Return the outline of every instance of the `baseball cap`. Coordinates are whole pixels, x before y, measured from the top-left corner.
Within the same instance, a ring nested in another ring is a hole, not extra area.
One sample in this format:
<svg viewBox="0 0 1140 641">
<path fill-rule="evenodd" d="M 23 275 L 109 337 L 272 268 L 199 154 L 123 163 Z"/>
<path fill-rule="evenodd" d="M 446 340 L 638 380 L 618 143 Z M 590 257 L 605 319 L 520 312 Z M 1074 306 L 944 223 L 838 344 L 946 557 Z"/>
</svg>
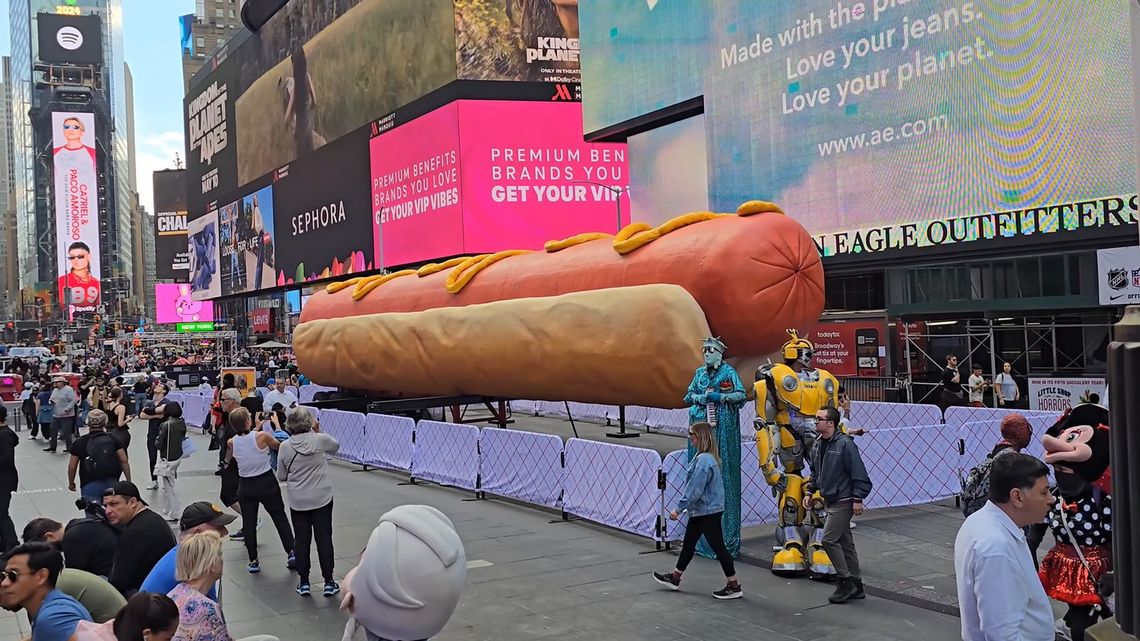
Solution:
<svg viewBox="0 0 1140 641">
<path fill-rule="evenodd" d="M 104 491 L 103 496 L 120 496 L 126 498 L 133 498 L 137 499 L 145 505 L 147 505 L 146 501 L 142 499 L 139 489 L 134 483 L 127 481 L 119 481 Z"/>
<path fill-rule="evenodd" d="M 276 384 L 276 379 L 274 378 L 269 378 L 267 381 L 267 385 L 271 386 Z"/>
<path fill-rule="evenodd" d="M 180 529 L 184 531 L 201 525 L 208 524 L 220 527 L 225 527 L 237 519 L 235 515 L 225 512 L 218 506 L 206 501 L 199 501 L 189 505 L 183 510 L 179 524 Z"/>
</svg>

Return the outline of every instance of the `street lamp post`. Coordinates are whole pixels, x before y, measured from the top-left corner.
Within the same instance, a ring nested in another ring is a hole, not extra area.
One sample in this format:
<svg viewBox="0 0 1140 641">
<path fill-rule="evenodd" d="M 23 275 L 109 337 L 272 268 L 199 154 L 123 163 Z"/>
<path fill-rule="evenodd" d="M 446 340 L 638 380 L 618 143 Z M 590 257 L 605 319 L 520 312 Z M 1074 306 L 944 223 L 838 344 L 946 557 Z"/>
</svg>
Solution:
<svg viewBox="0 0 1140 641">
<path fill-rule="evenodd" d="M 586 180 L 574 180 L 570 183 L 589 184 L 603 188 L 614 194 L 617 207 L 616 231 L 620 232 L 622 228 L 621 201 L 622 194 L 630 191 L 630 186 L 619 187 L 598 182 Z M 610 432 L 605 435 L 610 438 L 621 439 L 640 437 L 639 433 L 626 431 L 626 426 L 625 405 L 618 405 L 619 413 L 618 419 L 619 421 L 619 428 L 618 432 Z M 570 414 L 567 402 L 566 407 L 568 415 Z"/>
</svg>

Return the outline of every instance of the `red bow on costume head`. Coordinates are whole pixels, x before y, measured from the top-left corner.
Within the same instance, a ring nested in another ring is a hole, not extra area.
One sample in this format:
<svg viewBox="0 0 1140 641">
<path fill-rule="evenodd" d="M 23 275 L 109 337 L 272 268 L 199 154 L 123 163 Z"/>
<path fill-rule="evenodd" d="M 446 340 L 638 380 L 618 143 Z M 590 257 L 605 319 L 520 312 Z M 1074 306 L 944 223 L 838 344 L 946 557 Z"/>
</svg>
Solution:
<svg viewBox="0 0 1140 641">
<path fill-rule="evenodd" d="M 723 393 L 732 391 L 732 383 L 728 380 L 723 380 L 719 385 L 720 391 Z"/>
</svg>

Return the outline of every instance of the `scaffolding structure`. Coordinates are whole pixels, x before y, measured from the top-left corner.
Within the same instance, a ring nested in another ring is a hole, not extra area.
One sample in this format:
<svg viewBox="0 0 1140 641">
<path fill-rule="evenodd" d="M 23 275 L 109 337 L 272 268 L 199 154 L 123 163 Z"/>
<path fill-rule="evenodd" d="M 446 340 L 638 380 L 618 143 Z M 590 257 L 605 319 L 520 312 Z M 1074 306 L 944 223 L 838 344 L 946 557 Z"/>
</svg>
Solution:
<svg viewBox="0 0 1140 641">
<path fill-rule="evenodd" d="M 203 342 L 212 342 L 217 355 L 217 365 L 222 368 L 236 365 L 237 331 L 226 331 L 198 332 L 193 333 L 179 332 L 147 332 L 140 334 L 122 334 L 113 339 L 115 353 L 124 354 L 136 347 L 151 348 L 166 346 L 176 351 L 192 351 L 200 347 Z"/>
</svg>

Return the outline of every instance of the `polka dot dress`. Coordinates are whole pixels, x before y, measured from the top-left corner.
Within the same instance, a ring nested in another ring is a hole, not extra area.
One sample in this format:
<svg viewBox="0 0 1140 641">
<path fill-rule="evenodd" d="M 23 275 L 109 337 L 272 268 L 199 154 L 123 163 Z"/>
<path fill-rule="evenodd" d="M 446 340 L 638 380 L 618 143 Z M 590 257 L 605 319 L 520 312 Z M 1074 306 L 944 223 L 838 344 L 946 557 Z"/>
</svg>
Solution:
<svg viewBox="0 0 1140 641">
<path fill-rule="evenodd" d="M 1091 497 L 1080 499 L 1076 502 L 1058 501 L 1050 511 L 1049 520 L 1054 538 L 1060 543 L 1071 543 L 1061 519 L 1061 509 L 1065 509 L 1069 527 L 1076 539 L 1076 544 L 1082 546 L 1095 546 L 1108 544 L 1111 540 L 1111 496 L 1103 495 L 1098 502 Z"/>
</svg>

